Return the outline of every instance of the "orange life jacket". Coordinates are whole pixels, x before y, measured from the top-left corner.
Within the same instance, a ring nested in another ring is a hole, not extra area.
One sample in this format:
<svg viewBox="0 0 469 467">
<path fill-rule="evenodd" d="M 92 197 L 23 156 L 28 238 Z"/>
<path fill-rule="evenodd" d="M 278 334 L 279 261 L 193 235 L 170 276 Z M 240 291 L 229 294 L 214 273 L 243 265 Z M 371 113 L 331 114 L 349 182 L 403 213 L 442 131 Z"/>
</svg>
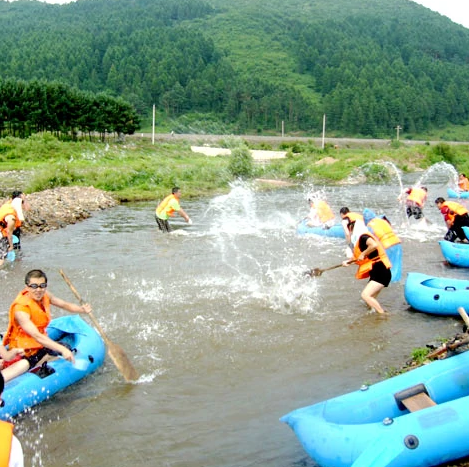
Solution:
<svg viewBox="0 0 469 467">
<path fill-rule="evenodd" d="M 460 190 L 465 191 L 469 191 L 469 181 L 467 178 L 463 178 L 459 180 L 458 185 L 460 189 Z"/>
<path fill-rule="evenodd" d="M 354 259 L 358 258 L 362 252 L 359 247 L 360 240 L 363 235 L 369 236 L 375 240 L 377 244 L 377 249 L 378 255 L 371 259 L 367 257 L 360 261 L 356 261 L 356 264 L 359 266 L 355 277 L 358 279 L 363 279 L 369 277 L 372 268 L 374 263 L 381 261 L 389 270 L 391 267 L 391 263 L 388 258 L 384 249 L 378 239 L 371 234 L 364 234 L 359 237 L 356 243 L 354 249 Z"/>
<path fill-rule="evenodd" d="M 407 198 L 408 201 L 411 201 L 418 205 L 419 207 L 423 207 L 425 202 L 427 198 L 427 192 L 424 190 L 420 188 L 412 188 Z"/>
<path fill-rule="evenodd" d="M 32 321 L 41 333 L 46 335 L 46 328 L 51 321 L 50 308 L 50 299 L 46 291 L 41 303 L 27 296 L 27 290 L 25 289 L 18 294 L 18 295 L 11 306 L 9 312 L 9 323 L 7 331 L 3 340 L 3 344 L 12 348 L 21 348 L 25 349 L 25 355 L 28 356 L 32 355 L 44 347 L 23 330 L 17 323 L 14 315 L 16 311 L 22 311 L 28 313 Z"/>
<path fill-rule="evenodd" d="M 178 202 L 177 198 L 173 195 L 175 194 L 170 194 L 157 206 L 156 210 L 156 214 L 159 216 L 162 214 L 164 214 L 171 217 L 174 216 L 174 209 L 170 206 L 169 205 L 170 201 L 174 199 Z"/>
<path fill-rule="evenodd" d="M 325 223 L 333 219 L 334 219 L 335 216 L 329 205 L 324 201 L 323 200 L 319 200 L 314 202 L 313 207 L 315 208 L 321 223 Z"/>
<path fill-rule="evenodd" d="M 456 215 L 461 215 L 468 214 L 469 211 L 463 206 L 461 204 L 454 202 L 450 201 L 446 201 L 440 206 L 448 208 L 448 211 L 445 216 L 445 220 L 447 220 L 451 226 L 452 225 L 453 225 Z"/>
<path fill-rule="evenodd" d="M 367 226 L 371 231 L 371 232 L 379 241 L 385 249 L 397 244 L 401 243 L 400 238 L 396 235 L 391 226 L 387 221 L 381 218 L 375 217 L 369 221 Z"/>
<path fill-rule="evenodd" d="M 17 212 L 11 204 L 11 202 L 5 202 L 0 208 L 0 228 L 2 236 L 6 237 L 8 236 L 6 220 L 5 221 L 6 217 L 11 216 L 15 217 L 15 228 L 19 227 L 21 226 L 21 222 L 18 218 Z"/>
<path fill-rule="evenodd" d="M 348 212 L 344 217 L 344 219 L 349 219 L 349 222 L 352 223 L 358 220 L 364 221 L 363 216 L 364 215 L 355 212 Z"/>
<path fill-rule="evenodd" d="M 0 467 L 8 467 L 9 465 L 13 435 L 13 429 L 14 427 L 10 422 L 0 421 Z"/>
</svg>

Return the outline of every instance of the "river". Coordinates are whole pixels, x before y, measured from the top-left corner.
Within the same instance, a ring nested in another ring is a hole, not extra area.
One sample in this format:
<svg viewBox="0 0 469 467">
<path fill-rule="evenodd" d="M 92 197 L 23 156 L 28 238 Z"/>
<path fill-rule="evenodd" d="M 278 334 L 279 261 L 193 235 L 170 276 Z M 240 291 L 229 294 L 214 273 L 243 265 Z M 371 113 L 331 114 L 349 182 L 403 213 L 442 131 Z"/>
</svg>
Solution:
<svg viewBox="0 0 469 467">
<path fill-rule="evenodd" d="M 402 187 L 414 183 L 418 175 L 399 177 L 389 185 L 321 187 L 336 214 L 343 205 L 355 211 L 368 207 L 388 216 L 404 242 L 403 281 L 384 290 L 379 299 L 391 314 L 387 320 L 368 312 L 359 295 L 365 283 L 354 280 L 355 267 L 334 269 L 314 279 L 302 275 L 307 268 L 336 265 L 344 259 L 344 240 L 296 234 L 296 223 L 308 213 L 306 198 L 310 185 L 259 192 L 254 185 L 236 183 L 227 195 L 181 203 L 194 222 L 190 227 L 176 218 L 176 232 L 166 236 L 157 231 L 151 203 L 124 205 L 93 214 L 87 221 L 42 235 L 24 237 L 21 258 L 0 270 L 1 298 L 0 328 L 6 329 L 8 307 L 21 288 L 26 271 L 39 267 L 47 272 L 52 293 L 69 301 L 76 300 L 58 272 L 62 267 L 83 297 L 93 305 L 94 313 L 111 339 L 123 348 L 141 375 L 136 383 L 127 385 L 109 358 L 98 372 L 16 419 L 17 434 L 25 450 L 26 466 L 60 467 L 69 466 L 91 467 L 150 466 L 193 467 L 296 467 L 313 465 L 288 427 L 279 422 L 279 417 L 296 408 L 347 392 L 384 377 L 386 369 L 403 365 L 413 349 L 462 329 L 460 319 L 425 315 L 408 310 L 403 294 L 406 272 L 419 271 L 434 275 L 465 278 L 468 271 L 445 266 L 437 241 L 445 234 L 442 217 L 432 202 L 438 196 L 446 196 L 447 172 L 435 170 L 418 176 L 429 186 L 429 202 L 424 211 L 431 223 L 424 231 L 408 223 L 397 197 Z M 63 311 L 55 309 L 52 315 L 59 316 Z"/>
</svg>

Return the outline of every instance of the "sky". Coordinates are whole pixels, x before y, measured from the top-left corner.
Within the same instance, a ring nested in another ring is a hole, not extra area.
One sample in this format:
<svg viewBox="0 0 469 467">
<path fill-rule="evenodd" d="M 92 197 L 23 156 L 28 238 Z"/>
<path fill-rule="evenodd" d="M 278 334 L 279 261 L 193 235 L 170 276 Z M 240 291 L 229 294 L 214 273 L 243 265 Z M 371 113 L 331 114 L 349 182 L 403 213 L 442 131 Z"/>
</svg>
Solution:
<svg viewBox="0 0 469 467">
<path fill-rule="evenodd" d="M 448 17 L 454 22 L 462 25 L 469 29 L 469 0 L 410 0 Z M 68 3 L 73 0 L 42 0 L 51 3 L 59 4 Z"/>
<path fill-rule="evenodd" d="M 414 2 L 419 4 L 450 18 L 454 22 L 462 25 L 467 28 L 469 28 L 469 0 L 413 0 Z"/>
</svg>

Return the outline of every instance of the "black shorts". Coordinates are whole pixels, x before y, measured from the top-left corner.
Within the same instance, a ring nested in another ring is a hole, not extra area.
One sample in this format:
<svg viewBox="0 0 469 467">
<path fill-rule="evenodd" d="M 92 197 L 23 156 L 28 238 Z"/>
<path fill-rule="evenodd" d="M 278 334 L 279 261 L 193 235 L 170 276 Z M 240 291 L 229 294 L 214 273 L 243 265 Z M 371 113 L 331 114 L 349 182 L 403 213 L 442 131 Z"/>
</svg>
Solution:
<svg viewBox="0 0 469 467">
<path fill-rule="evenodd" d="M 422 209 L 420 206 L 414 205 L 412 206 L 408 206 L 406 209 L 408 219 L 409 218 L 413 216 L 416 220 L 418 220 L 424 217 L 423 214 Z"/>
<path fill-rule="evenodd" d="M 29 362 L 29 367 L 30 369 L 35 367 L 38 363 L 41 360 L 47 355 L 55 356 L 59 356 L 60 354 L 61 353 L 45 348 L 43 348 L 39 350 L 34 354 L 28 357 L 23 358 Z"/>
<path fill-rule="evenodd" d="M 379 261 L 374 264 L 370 272 L 370 280 L 372 280 L 383 285 L 385 288 L 390 284 L 392 276 L 391 274 L 391 270 L 387 268 L 383 262 Z"/>
<path fill-rule="evenodd" d="M 155 213 L 155 219 L 160 231 L 165 232 L 171 232 L 171 229 L 168 220 L 166 220 L 160 219 Z"/>
</svg>

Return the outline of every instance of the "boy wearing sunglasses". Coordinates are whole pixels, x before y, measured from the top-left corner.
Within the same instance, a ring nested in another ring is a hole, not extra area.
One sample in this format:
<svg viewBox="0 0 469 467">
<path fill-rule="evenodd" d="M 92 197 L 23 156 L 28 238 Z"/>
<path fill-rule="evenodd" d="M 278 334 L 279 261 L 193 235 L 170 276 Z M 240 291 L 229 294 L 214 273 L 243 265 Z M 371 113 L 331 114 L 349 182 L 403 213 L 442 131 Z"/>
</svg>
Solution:
<svg viewBox="0 0 469 467">
<path fill-rule="evenodd" d="M 48 285 L 46 273 L 38 269 L 28 272 L 25 278 L 26 287 L 20 292 L 10 307 L 9 316 L 9 322 L 7 332 L 2 343 L 10 349 L 24 349 L 24 355 L 5 363 L 2 373 L 6 382 L 33 368 L 60 355 L 68 361 L 74 362 L 73 354 L 69 349 L 47 336 L 46 329 L 51 319 L 50 308 L 51 304 L 72 313 L 89 313 L 93 310 L 89 304 L 79 305 L 67 302 L 55 296 L 47 290 Z"/>
</svg>

